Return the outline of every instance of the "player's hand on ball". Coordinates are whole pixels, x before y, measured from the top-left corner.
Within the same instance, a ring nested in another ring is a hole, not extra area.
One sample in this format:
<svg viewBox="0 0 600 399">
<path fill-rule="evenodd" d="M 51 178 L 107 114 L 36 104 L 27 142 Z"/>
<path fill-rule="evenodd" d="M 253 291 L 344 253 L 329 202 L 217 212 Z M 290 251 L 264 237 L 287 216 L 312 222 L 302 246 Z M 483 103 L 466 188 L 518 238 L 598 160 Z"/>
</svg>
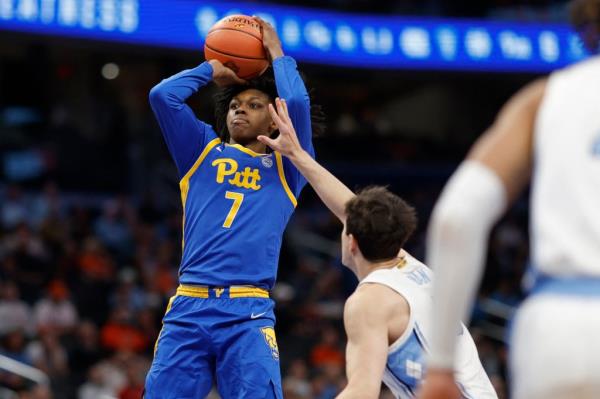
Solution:
<svg viewBox="0 0 600 399">
<path fill-rule="evenodd" d="M 420 390 L 417 395 L 417 399 L 459 399 L 463 397 L 455 382 L 453 373 L 452 371 L 431 369 L 428 372 L 424 382 Z"/>
<path fill-rule="evenodd" d="M 233 70 L 225 66 L 219 61 L 215 59 L 211 59 L 213 60 L 207 61 L 213 66 L 213 80 L 217 85 L 222 87 L 237 84 L 247 84 L 247 81 L 242 79 L 237 76 Z"/>
<path fill-rule="evenodd" d="M 258 136 L 258 140 L 264 144 L 268 145 L 272 149 L 279 152 L 285 156 L 292 157 L 298 154 L 303 150 L 298 140 L 294 127 L 290 118 L 285 100 L 277 98 L 275 101 L 276 110 L 271 103 L 269 106 L 269 111 L 273 120 L 276 124 L 279 131 L 279 135 L 275 140 L 263 135 Z"/>
<path fill-rule="evenodd" d="M 260 26 L 261 31 L 263 40 L 263 46 L 271 62 L 276 59 L 284 55 L 283 52 L 281 43 L 276 31 L 272 25 L 264 20 L 257 16 L 253 17 Z"/>
</svg>

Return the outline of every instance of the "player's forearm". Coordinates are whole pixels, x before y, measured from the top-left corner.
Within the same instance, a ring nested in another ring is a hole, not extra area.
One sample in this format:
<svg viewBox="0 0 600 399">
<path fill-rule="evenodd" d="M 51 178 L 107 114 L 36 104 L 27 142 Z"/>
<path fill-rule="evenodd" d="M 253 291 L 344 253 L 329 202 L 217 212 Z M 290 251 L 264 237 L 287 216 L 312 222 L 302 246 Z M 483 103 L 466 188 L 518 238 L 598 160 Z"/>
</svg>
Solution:
<svg viewBox="0 0 600 399">
<path fill-rule="evenodd" d="M 193 111 L 184 101 L 212 78 L 212 66 L 206 62 L 196 68 L 184 71 L 170 78 L 164 80 L 151 90 L 149 98 L 152 109 L 159 124 L 166 143 L 179 171 L 181 177 L 187 172 L 197 158 L 202 148 L 206 143 L 207 131 L 210 127 L 197 119 Z"/>
<path fill-rule="evenodd" d="M 204 62 L 196 68 L 185 70 L 162 81 L 151 89 L 149 99 L 154 111 L 165 109 L 172 110 L 180 110 L 184 105 L 187 99 L 212 80 L 212 75 L 213 71 L 212 67 L 208 62 Z"/>
<path fill-rule="evenodd" d="M 281 46 L 272 46 L 267 49 L 271 60 L 273 62 L 278 59 L 284 56 L 284 54 L 283 50 Z"/>
<path fill-rule="evenodd" d="M 288 56 L 282 56 L 273 61 L 273 66 L 278 94 L 280 98 L 285 99 L 290 117 L 296 129 L 299 141 L 304 149 L 310 153 L 313 153 L 312 142 L 311 116 L 309 95 L 302 79 L 297 69 L 296 63 L 294 59 Z"/>
<path fill-rule="evenodd" d="M 343 222 L 345 221 L 345 204 L 356 195 L 338 179 L 309 155 L 306 151 L 299 151 L 289 157 L 292 162 L 313 188 L 318 195 L 328 208 Z"/>
<path fill-rule="evenodd" d="M 298 73 L 296 61 L 291 56 L 281 56 L 273 61 L 273 67 L 276 84 L 279 97 L 285 99 L 289 108 L 292 103 L 299 102 L 302 104 L 308 104 L 308 93 L 299 72 Z"/>
</svg>

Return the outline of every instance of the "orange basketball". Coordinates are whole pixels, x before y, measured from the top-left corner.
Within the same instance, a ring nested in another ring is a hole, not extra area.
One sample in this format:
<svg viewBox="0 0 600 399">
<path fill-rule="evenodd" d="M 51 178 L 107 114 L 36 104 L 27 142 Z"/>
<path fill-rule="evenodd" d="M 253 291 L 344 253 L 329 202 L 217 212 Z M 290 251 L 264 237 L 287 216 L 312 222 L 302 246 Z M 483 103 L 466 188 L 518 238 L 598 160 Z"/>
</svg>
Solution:
<svg viewBox="0 0 600 399">
<path fill-rule="evenodd" d="M 205 41 L 204 52 L 206 60 L 216 59 L 234 71 L 240 78 L 249 79 L 259 76 L 266 70 L 269 64 L 262 42 L 262 36 L 259 24 L 251 17 L 244 15 L 230 15 L 217 22 L 209 31 Z"/>
</svg>

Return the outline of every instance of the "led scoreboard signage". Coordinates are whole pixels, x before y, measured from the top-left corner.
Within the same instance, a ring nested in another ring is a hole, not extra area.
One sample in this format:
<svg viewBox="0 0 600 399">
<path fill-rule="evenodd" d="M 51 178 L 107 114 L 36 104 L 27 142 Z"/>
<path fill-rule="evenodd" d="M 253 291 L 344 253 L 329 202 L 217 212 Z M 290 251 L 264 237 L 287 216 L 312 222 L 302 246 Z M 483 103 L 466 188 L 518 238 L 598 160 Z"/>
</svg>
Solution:
<svg viewBox="0 0 600 399">
<path fill-rule="evenodd" d="M 300 60 L 314 63 L 352 67 L 406 69 L 473 70 L 546 72 L 569 64 L 587 56 L 575 35 L 566 25 L 498 22 L 478 20 L 415 18 L 396 16 L 363 15 L 275 5 L 183 0 L 0 0 L 0 30 L 118 42 L 139 45 L 183 49 L 201 52 L 204 38 L 212 24 L 226 15 L 236 13 L 261 16 L 275 26 L 288 53 Z"/>
</svg>

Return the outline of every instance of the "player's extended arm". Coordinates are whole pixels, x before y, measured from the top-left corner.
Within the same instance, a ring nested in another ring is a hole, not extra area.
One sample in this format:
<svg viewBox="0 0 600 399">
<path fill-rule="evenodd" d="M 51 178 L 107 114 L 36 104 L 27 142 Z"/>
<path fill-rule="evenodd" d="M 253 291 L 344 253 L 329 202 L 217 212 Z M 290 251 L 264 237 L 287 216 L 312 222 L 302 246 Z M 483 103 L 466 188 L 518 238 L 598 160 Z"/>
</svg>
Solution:
<svg viewBox="0 0 600 399">
<path fill-rule="evenodd" d="M 161 82 L 150 90 L 149 100 L 171 154 L 174 159 L 181 177 L 185 174 L 193 164 L 207 142 L 207 135 L 209 131 L 213 132 L 210 126 L 197 119 L 194 113 L 186 103 L 187 99 L 212 80 L 219 85 L 225 85 L 233 83 L 245 83 L 230 70 L 217 61 L 211 61 L 203 63 L 195 68 L 183 71 Z"/>
<path fill-rule="evenodd" d="M 345 206 L 348 201 L 354 197 L 354 193 L 338 179 L 326 169 L 317 162 L 300 144 L 286 106 L 286 102 L 278 98 L 276 101 L 277 112 L 270 103 L 269 110 L 274 121 L 277 125 L 280 133 L 276 139 L 272 139 L 266 136 L 259 136 L 258 140 L 289 158 L 296 167 L 304 176 L 328 208 L 343 222 L 345 221 Z"/>
<path fill-rule="evenodd" d="M 375 399 L 379 397 L 381 383 L 387 359 L 388 347 L 388 321 L 391 312 L 385 304 L 386 300 L 382 298 L 377 286 L 368 284 L 361 287 L 347 300 L 344 311 L 344 323 L 348 340 L 346 350 L 346 369 L 348 384 L 336 399 Z"/>
<path fill-rule="evenodd" d="M 311 115 L 310 110 L 310 101 L 308 93 L 303 81 L 297 69 L 297 65 L 293 57 L 285 56 L 282 49 L 281 43 L 275 30 L 270 24 L 258 17 L 254 17 L 261 27 L 263 38 L 263 44 L 268 55 L 272 62 L 278 94 L 280 98 L 286 100 L 290 116 L 298 134 L 298 140 L 301 145 L 310 155 L 314 157 L 314 150 L 312 142 Z"/>
<path fill-rule="evenodd" d="M 489 231 L 504 211 L 507 205 L 522 189 L 529 179 L 533 159 L 532 144 L 535 118 L 545 90 L 546 80 L 540 80 L 529 85 L 514 96 L 505 106 L 492 126 L 476 143 L 467 158 L 448 182 L 434 210 L 428 231 L 427 254 L 427 263 L 436 273 L 434 285 L 433 333 L 431 339 L 431 350 L 428 368 L 430 374 L 445 373 L 453 369 L 456 343 L 456 334 L 460 321 L 467 318 L 482 272 Z M 433 393 L 426 380 L 421 399 L 446 398 Z"/>
</svg>

